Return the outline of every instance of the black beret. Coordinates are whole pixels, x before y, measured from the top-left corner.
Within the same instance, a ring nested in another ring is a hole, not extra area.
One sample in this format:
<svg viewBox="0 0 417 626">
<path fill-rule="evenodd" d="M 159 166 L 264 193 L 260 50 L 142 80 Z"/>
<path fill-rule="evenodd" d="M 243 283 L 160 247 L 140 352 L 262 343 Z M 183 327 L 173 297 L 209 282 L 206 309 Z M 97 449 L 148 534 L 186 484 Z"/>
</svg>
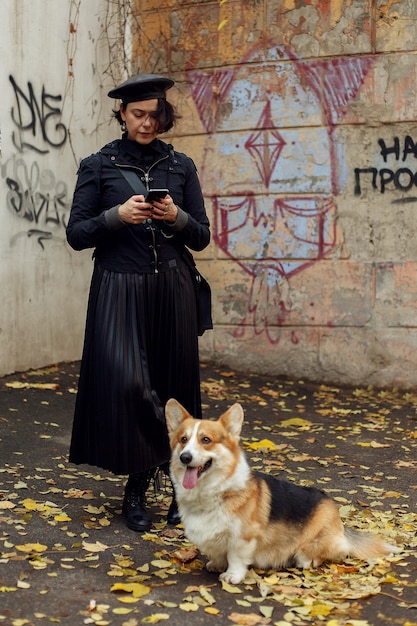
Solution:
<svg viewBox="0 0 417 626">
<path fill-rule="evenodd" d="M 174 81 L 166 77 L 154 74 L 139 74 L 130 78 L 115 88 L 108 92 L 108 96 L 115 99 L 120 99 L 125 103 L 166 97 L 166 91 L 174 85 Z"/>
</svg>

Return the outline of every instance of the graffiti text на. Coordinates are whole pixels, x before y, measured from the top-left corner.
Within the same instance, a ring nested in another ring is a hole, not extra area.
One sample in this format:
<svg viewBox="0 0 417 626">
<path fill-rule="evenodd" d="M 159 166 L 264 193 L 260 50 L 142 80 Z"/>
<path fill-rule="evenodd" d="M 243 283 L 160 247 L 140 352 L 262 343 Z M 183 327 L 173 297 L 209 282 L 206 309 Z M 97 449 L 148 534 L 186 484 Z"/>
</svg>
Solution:
<svg viewBox="0 0 417 626">
<path fill-rule="evenodd" d="M 401 148 L 400 141 L 398 137 L 394 137 L 394 142 L 392 146 L 388 146 L 383 139 L 379 139 L 378 142 L 381 148 L 380 152 L 384 159 L 384 162 L 387 162 L 387 158 L 389 154 L 394 154 L 397 161 L 400 160 L 405 161 L 409 155 L 413 155 L 417 159 L 417 145 L 411 137 L 407 135 L 404 140 L 404 144 L 402 150 Z"/>
<path fill-rule="evenodd" d="M 9 78 L 15 92 L 16 103 L 11 112 L 11 118 L 17 129 L 12 134 L 12 140 L 14 145 L 19 152 L 23 152 L 26 147 L 41 154 L 47 154 L 51 148 L 59 148 L 67 141 L 67 129 L 60 119 L 62 110 L 54 105 L 62 100 L 61 96 L 48 94 L 43 86 L 41 91 L 40 102 L 36 96 L 32 83 L 28 81 L 26 95 L 10 74 Z"/>
</svg>

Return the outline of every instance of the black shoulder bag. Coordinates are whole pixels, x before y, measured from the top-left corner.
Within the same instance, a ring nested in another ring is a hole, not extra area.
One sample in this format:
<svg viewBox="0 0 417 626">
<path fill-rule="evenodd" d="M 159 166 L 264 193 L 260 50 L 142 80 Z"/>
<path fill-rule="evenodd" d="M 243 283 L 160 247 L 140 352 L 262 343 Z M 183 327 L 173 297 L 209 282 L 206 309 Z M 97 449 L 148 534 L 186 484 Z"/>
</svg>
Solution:
<svg viewBox="0 0 417 626">
<path fill-rule="evenodd" d="M 187 248 L 185 248 L 182 257 L 188 267 L 192 277 L 196 294 L 198 325 L 198 335 L 202 336 L 205 331 L 213 328 L 212 315 L 211 289 L 209 284 L 197 269 L 194 259 L 192 255 Z"/>
</svg>

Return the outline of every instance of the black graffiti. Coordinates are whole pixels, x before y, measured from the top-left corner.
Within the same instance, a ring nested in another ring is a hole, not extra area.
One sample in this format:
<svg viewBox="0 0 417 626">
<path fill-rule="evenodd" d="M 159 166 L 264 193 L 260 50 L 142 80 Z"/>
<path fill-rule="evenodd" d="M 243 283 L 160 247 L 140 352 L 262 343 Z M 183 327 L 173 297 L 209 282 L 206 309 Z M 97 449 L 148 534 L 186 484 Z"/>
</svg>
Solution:
<svg viewBox="0 0 417 626">
<path fill-rule="evenodd" d="M 400 168 L 394 171 L 386 168 L 379 169 L 375 168 L 355 168 L 355 180 L 354 195 L 361 195 L 362 191 L 362 180 L 365 175 L 370 178 L 372 188 L 379 191 L 381 194 L 385 193 L 387 186 L 392 183 L 395 189 L 404 192 L 410 191 L 413 187 L 417 187 L 417 172 L 413 171 L 408 168 Z"/>
<path fill-rule="evenodd" d="M 11 110 L 11 117 L 18 130 L 12 132 L 12 140 L 14 145 L 19 152 L 23 152 L 25 148 L 33 150 L 41 154 L 47 154 L 51 148 L 58 148 L 66 143 L 68 132 L 66 126 L 60 121 L 62 110 L 54 105 L 62 100 L 61 96 L 47 93 L 44 86 L 42 87 L 40 101 L 36 98 L 32 82 L 27 82 L 27 95 L 18 85 L 11 74 L 9 79 L 14 89 L 16 104 Z"/>
<path fill-rule="evenodd" d="M 361 195 L 364 182 L 370 182 L 372 188 L 383 195 L 391 184 L 394 189 L 403 192 L 408 192 L 415 187 L 417 187 L 417 170 L 408 167 L 388 168 L 383 168 L 367 167 L 367 168 L 354 168 L 355 179 L 354 192 L 356 196 Z M 399 137 L 394 137 L 391 144 L 387 144 L 384 139 L 379 139 L 380 154 L 386 164 L 390 156 L 398 162 L 404 162 L 411 157 L 417 158 L 417 145 L 411 136 L 406 135 L 402 144 Z"/>
<path fill-rule="evenodd" d="M 11 240 L 11 244 L 14 245 L 18 239 L 23 236 L 27 236 L 29 238 L 35 238 L 42 249 L 45 250 L 44 240 L 45 241 L 56 239 L 60 239 L 56 237 L 51 233 L 47 231 L 43 231 L 39 229 L 31 229 L 26 232 L 28 233 L 22 232 L 17 234 L 13 236 Z"/>
<path fill-rule="evenodd" d="M 387 146 L 386 142 L 382 139 L 377 140 L 381 148 L 380 152 L 385 162 L 387 162 L 388 156 L 393 154 L 398 162 L 400 160 L 405 161 L 410 154 L 416 158 L 417 158 L 417 146 L 413 139 L 408 134 L 404 139 L 404 144 L 402 148 L 399 137 L 394 137 L 393 143 L 391 146 Z"/>
<path fill-rule="evenodd" d="M 2 174 L 7 186 L 7 193 L 6 200 L 8 209 L 16 216 L 26 222 L 30 228 L 26 233 L 30 237 L 36 233 L 42 236 L 37 240 L 43 248 L 42 240 L 53 238 L 53 232 L 66 230 L 66 218 L 69 212 L 69 199 L 67 185 L 62 181 L 57 181 L 53 173 L 49 169 L 41 172 L 37 163 L 33 163 L 30 170 L 23 160 L 19 159 L 14 164 L 13 172 L 6 172 L 7 167 L 3 170 Z"/>
</svg>

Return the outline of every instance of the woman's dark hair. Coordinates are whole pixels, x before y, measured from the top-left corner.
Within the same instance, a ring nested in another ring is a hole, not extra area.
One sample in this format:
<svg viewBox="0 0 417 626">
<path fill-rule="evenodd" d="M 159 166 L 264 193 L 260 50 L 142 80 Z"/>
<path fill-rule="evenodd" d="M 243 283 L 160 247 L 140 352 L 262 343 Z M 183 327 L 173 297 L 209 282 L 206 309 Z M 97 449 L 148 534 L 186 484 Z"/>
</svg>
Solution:
<svg viewBox="0 0 417 626">
<path fill-rule="evenodd" d="M 176 112 L 174 106 L 164 98 L 158 98 L 158 103 L 156 111 L 152 116 L 157 120 L 157 127 L 156 129 L 158 133 L 163 133 L 169 131 L 180 117 Z M 120 110 L 113 111 L 115 119 L 122 125 L 123 121 Z M 125 111 L 127 107 L 127 103 L 122 102 L 123 111 Z"/>
</svg>

